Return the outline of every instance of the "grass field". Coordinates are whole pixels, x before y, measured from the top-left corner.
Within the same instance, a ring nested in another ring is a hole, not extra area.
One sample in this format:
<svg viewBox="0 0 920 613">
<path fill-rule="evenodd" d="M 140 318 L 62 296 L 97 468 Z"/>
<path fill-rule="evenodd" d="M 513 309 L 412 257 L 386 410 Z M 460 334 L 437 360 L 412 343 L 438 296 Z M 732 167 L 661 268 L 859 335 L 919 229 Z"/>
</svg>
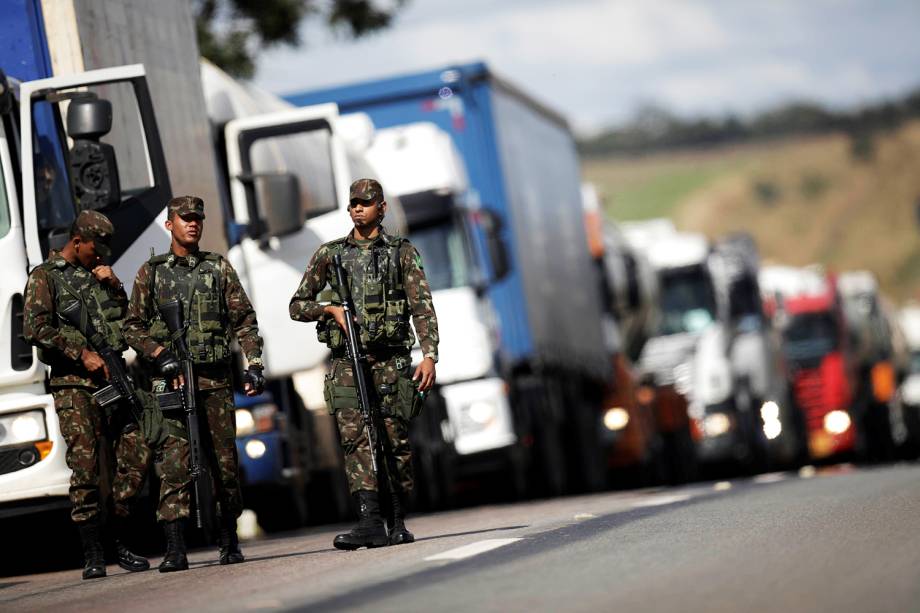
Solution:
<svg viewBox="0 0 920 613">
<path fill-rule="evenodd" d="M 851 140 L 844 135 L 832 135 L 702 151 L 660 154 L 638 158 L 588 159 L 584 165 L 585 178 L 598 186 L 609 216 L 617 220 L 632 220 L 668 216 L 683 230 L 703 232 L 712 237 L 735 231 L 747 231 L 756 238 L 766 261 L 799 265 L 818 262 L 835 271 L 867 269 L 877 274 L 887 294 L 899 300 L 920 296 L 920 228 L 915 208 L 920 198 L 920 121 L 876 137 L 869 155 L 856 155 Z"/>
</svg>

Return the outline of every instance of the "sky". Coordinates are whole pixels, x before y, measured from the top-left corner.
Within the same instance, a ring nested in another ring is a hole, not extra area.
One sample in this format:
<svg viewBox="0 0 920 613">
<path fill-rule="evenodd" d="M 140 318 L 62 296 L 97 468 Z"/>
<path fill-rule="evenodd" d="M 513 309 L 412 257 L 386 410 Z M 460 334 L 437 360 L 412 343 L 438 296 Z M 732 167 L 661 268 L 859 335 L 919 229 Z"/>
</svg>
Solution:
<svg viewBox="0 0 920 613">
<path fill-rule="evenodd" d="M 900 95 L 920 86 L 920 0 L 604 0 L 410 0 L 389 29 L 356 42 L 330 32 L 315 21 L 301 24 L 303 47 L 270 49 L 259 56 L 255 84 L 277 94 L 289 93 L 436 68 L 483 59 L 496 72 L 566 116 L 578 133 L 586 134 L 627 121 L 643 105 L 654 104 L 686 117 L 732 114 L 746 116 L 784 102 L 810 100 L 840 109 Z"/>
</svg>

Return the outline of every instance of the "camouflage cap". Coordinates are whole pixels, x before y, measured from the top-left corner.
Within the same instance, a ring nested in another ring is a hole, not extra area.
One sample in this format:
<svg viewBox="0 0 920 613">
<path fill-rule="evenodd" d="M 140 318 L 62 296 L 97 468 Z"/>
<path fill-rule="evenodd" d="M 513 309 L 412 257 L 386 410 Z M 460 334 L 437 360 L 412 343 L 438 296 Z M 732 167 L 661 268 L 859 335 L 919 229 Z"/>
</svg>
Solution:
<svg viewBox="0 0 920 613">
<path fill-rule="evenodd" d="M 383 200 L 384 197 L 382 188 L 379 182 L 373 179 L 367 178 L 362 178 L 353 182 L 350 187 L 350 196 L 349 201 L 359 200 L 368 202 L 376 200 Z"/>
<path fill-rule="evenodd" d="M 94 210 L 83 210 L 77 217 L 74 223 L 72 233 L 88 240 L 93 240 L 96 252 L 100 255 L 104 257 L 111 255 L 111 251 L 109 243 L 114 232 L 114 227 L 111 221 L 103 214 Z"/>
<path fill-rule="evenodd" d="M 168 216 L 171 217 L 175 214 L 182 216 L 191 215 L 198 215 L 201 219 L 205 218 L 203 199 L 192 196 L 180 196 L 170 200 L 168 204 Z"/>
</svg>

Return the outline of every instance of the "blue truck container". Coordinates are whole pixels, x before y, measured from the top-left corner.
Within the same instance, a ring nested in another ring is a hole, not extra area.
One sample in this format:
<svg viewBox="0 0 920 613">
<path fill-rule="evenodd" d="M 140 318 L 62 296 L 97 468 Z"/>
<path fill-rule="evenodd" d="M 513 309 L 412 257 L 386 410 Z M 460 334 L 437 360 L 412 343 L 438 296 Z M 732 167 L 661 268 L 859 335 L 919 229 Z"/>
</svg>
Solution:
<svg viewBox="0 0 920 613">
<path fill-rule="evenodd" d="M 587 245 L 580 189 L 580 169 L 575 143 L 565 119 L 493 73 L 481 62 L 414 74 L 289 95 L 285 99 L 299 106 L 335 101 L 341 113 L 362 112 L 369 115 L 378 129 L 431 121 L 451 136 L 465 163 L 474 202 L 499 220 L 499 235 L 509 253 L 507 274 L 496 276 L 487 250 L 488 232 L 474 225 L 472 231 L 480 266 L 487 279 L 485 293 L 499 319 L 500 347 L 497 369 L 509 383 L 518 438 L 541 461 L 534 468 L 551 493 L 564 488 L 566 466 L 571 484 L 581 489 L 595 489 L 602 484 L 604 469 L 601 446 L 601 390 L 610 377 L 611 368 L 602 325 L 601 299 Z"/>
</svg>

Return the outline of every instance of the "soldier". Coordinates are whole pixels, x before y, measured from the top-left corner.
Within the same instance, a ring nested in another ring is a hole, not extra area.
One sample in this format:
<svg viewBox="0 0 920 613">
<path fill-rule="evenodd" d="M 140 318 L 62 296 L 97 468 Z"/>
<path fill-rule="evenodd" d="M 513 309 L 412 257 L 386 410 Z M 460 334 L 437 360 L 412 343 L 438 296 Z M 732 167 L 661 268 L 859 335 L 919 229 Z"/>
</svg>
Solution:
<svg viewBox="0 0 920 613">
<path fill-rule="evenodd" d="M 90 345 L 82 333 L 58 316 L 61 310 L 76 301 L 80 302 L 86 315 L 115 350 L 127 349 L 120 329 L 128 300 L 122 284 L 102 258 L 110 255 L 109 241 L 115 229 L 109 219 L 96 211 L 82 211 L 72 225 L 68 241 L 60 251 L 52 251 L 46 261 L 31 272 L 25 292 L 24 338 L 38 348 L 40 359 L 50 366 L 52 395 L 62 434 L 67 445 L 66 462 L 72 471 L 70 488 L 71 516 L 79 529 L 85 557 L 83 579 L 103 577 L 106 573 L 101 535 L 104 515 L 100 493 L 100 452 L 106 430 L 114 446 L 115 467 L 112 488 L 115 541 L 118 565 L 129 571 L 141 571 L 150 568 L 147 560 L 132 553 L 125 545 L 125 528 L 133 500 L 144 480 L 151 453 L 136 423 L 130 418 L 126 407 L 118 408 L 108 417 L 92 395 L 109 376 L 104 361 Z"/>
<path fill-rule="evenodd" d="M 232 266 L 220 255 L 199 250 L 205 216 L 203 201 L 197 197 L 183 196 L 169 200 L 166 227 L 171 234 L 170 253 L 153 256 L 138 271 L 128 309 L 124 331 L 126 340 L 143 358 L 155 367 L 163 378 L 153 378 L 153 392 L 163 392 L 179 373 L 179 363 L 173 349 L 169 331 L 159 314 L 158 305 L 180 297 L 185 309 L 185 339 L 194 362 L 197 385 L 197 405 L 208 422 L 201 432 L 211 440 L 220 526 L 219 537 L 219 561 L 221 565 L 244 562 L 236 532 L 236 521 L 243 509 L 240 488 L 235 433 L 235 408 L 231 383 L 231 331 L 249 363 L 244 375 L 244 389 L 250 397 L 262 393 L 264 384 L 262 373 L 262 345 L 255 312 Z M 167 418 L 155 408 L 153 412 L 161 417 L 159 427 L 150 440 L 156 451 L 156 469 L 161 481 L 157 518 L 164 526 L 167 542 L 167 553 L 159 567 L 160 572 L 186 570 L 188 565 L 184 540 L 184 522 L 190 512 L 189 442 L 184 423 L 176 419 Z"/>
<path fill-rule="evenodd" d="M 334 538 L 334 547 L 346 550 L 414 542 L 414 536 L 405 527 L 404 518 L 413 480 L 408 432 L 409 421 L 421 408 L 421 393 L 434 386 L 438 339 L 437 323 L 429 287 L 418 251 L 408 240 L 387 234 L 381 225 L 387 206 L 380 183 L 372 179 L 360 179 L 351 184 L 349 212 L 355 228 L 345 237 L 322 245 L 312 258 L 288 309 L 293 320 L 317 322 L 317 337 L 331 348 L 332 357 L 331 370 L 324 385 L 329 412 L 335 416 L 343 448 L 347 480 L 358 509 L 359 521 L 355 528 Z M 340 306 L 318 302 L 320 292 L 328 285 L 337 296 L 332 257 L 340 254 L 351 291 L 360 341 L 368 358 L 373 385 L 372 410 L 382 431 L 377 438 L 382 447 L 381 484 L 376 481 L 372 466 L 372 452 L 358 405 L 352 363 L 346 358 L 344 309 Z M 416 340 L 408 324 L 410 313 L 424 358 L 411 375 L 410 351 Z M 380 510 L 380 485 L 386 493 L 389 511 L 385 527 Z"/>
</svg>

